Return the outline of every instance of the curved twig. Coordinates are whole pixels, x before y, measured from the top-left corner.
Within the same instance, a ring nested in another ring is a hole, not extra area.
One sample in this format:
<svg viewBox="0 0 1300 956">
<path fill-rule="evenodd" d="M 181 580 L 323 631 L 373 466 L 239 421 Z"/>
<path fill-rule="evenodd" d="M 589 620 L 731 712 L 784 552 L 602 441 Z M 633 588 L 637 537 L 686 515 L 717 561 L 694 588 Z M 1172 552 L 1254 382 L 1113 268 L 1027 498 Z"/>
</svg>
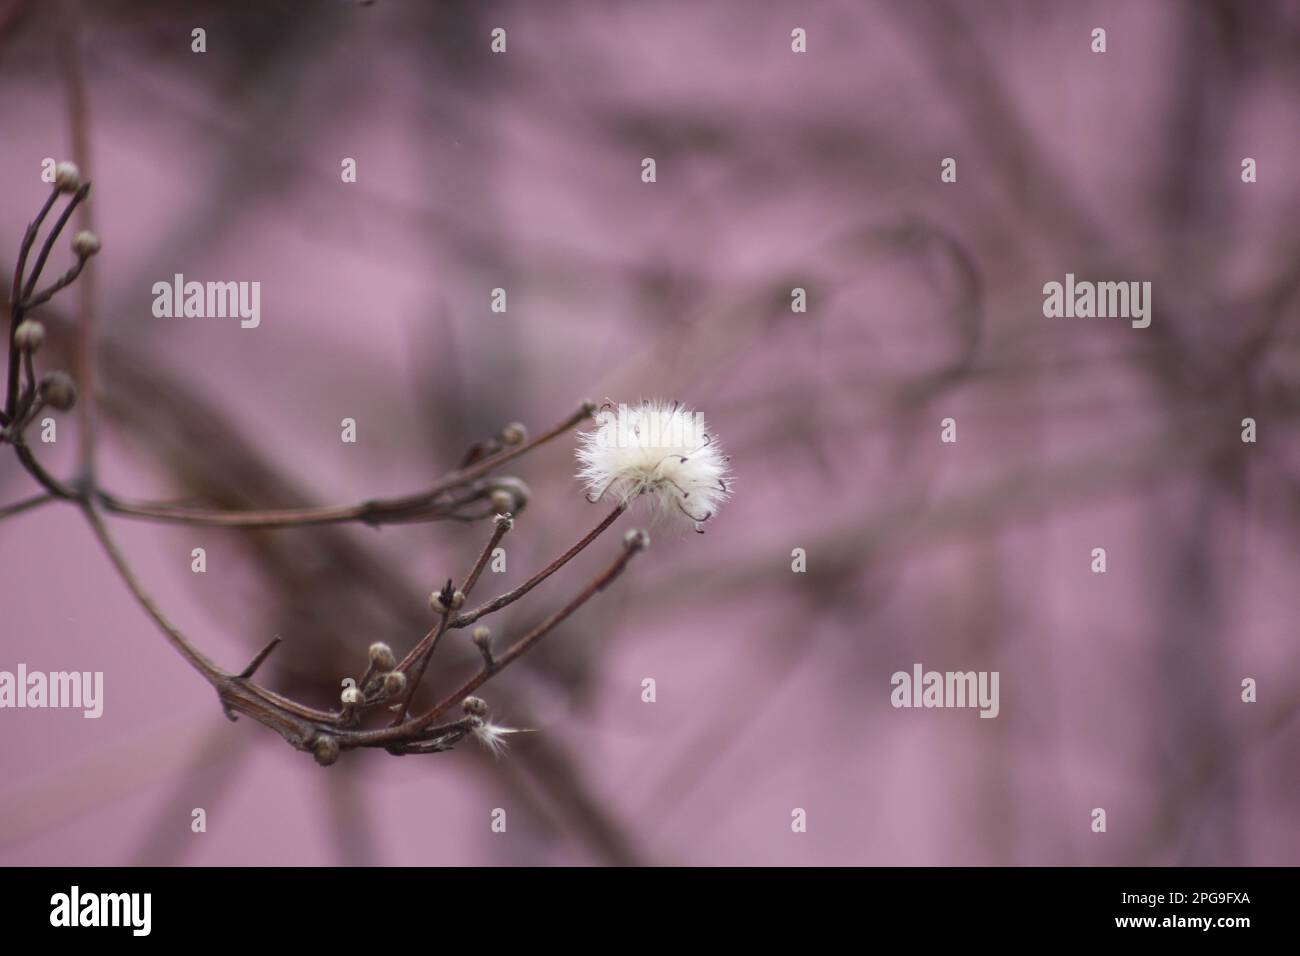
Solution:
<svg viewBox="0 0 1300 956">
<path fill-rule="evenodd" d="M 495 529 L 457 591 L 443 590 L 439 620 L 399 665 L 383 644 L 372 650 L 371 663 L 359 687 L 348 688 L 337 711 L 307 706 L 254 683 L 253 675 L 281 641 L 277 636 L 239 672 L 229 672 L 205 655 L 166 615 L 144 587 L 105 522 L 105 513 L 160 522 L 267 529 L 356 522 L 374 525 L 443 519 L 480 520 L 494 511 L 469 514 L 462 509 L 485 498 L 499 509 L 498 491 L 510 491 L 516 512 L 526 504 L 526 488 L 513 479 L 487 478 L 495 469 L 575 427 L 595 412 L 592 402 L 583 402 L 573 413 L 535 438 L 527 441 L 521 426 L 508 426 L 496 437 L 475 446 L 458 467 L 424 491 L 396 498 L 367 500 L 353 505 L 241 511 L 223 511 L 125 499 L 97 487 L 92 468 L 83 467 L 80 478 L 68 483 L 47 472 L 25 441 L 24 432 L 38 406 L 32 348 L 17 350 L 13 336 L 25 310 L 46 301 L 79 278 L 85 259 L 41 293 L 32 294 L 55 241 L 89 190 L 89 182 L 76 191 L 51 228 L 30 275 L 23 274 L 38 231 L 60 195 L 57 186 L 24 236 L 10 297 L 10 369 L 2 438 L 10 442 L 21 465 L 46 493 L 0 509 L 1 518 L 56 500 L 76 504 L 124 584 L 173 647 L 216 691 L 224 711 L 233 720 L 241 713 L 272 729 L 297 749 L 312 752 L 321 764 L 330 764 L 345 749 L 380 746 L 395 754 L 444 752 L 484 725 L 480 710 L 443 725 L 436 722 L 469 694 L 469 690 L 416 718 L 407 717 L 408 706 L 443 634 L 514 602 L 571 560 L 614 522 L 626 506 L 620 505 L 580 541 L 522 585 L 467 615 L 455 615 L 514 521 L 510 514 L 498 515 Z M 614 579 L 648 539 L 641 533 L 628 538 L 622 554 L 560 610 L 525 635 L 500 657 L 485 654 L 483 670 L 464 686 L 474 689 L 502 669 Z M 367 710 L 398 699 L 396 720 L 386 728 L 368 731 L 357 726 Z M 29 385 L 20 403 L 18 393 L 20 372 L 25 368 Z M 93 414 L 82 417 L 93 428 Z"/>
</svg>

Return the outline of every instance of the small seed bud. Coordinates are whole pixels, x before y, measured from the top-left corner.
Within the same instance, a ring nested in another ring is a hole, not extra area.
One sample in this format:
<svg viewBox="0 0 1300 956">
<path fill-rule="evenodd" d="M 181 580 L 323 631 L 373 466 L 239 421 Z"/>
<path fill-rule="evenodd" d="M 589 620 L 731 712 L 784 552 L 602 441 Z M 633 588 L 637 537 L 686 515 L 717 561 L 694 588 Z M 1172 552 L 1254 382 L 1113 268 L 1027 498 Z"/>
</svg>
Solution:
<svg viewBox="0 0 1300 956">
<path fill-rule="evenodd" d="M 526 484 L 518 479 L 504 477 L 491 480 L 490 489 L 487 497 L 493 508 L 498 514 L 508 512 L 513 515 L 518 515 L 527 505 L 531 495 L 530 490 Z"/>
<path fill-rule="evenodd" d="M 430 598 L 430 606 L 437 614 L 445 614 L 452 610 L 458 609 L 464 604 L 465 596 L 462 592 L 453 588 L 452 582 L 449 578 L 441 591 L 433 593 Z"/>
<path fill-rule="evenodd" d="M 624 547 L 630 550 L 639 551 L 644 549 L 649 546 L 650 540 L 648 533 L 640 529 L 628 530 L 624 537 Z"/>
<path fill-rule="evenodd" d="M 38 392 L 42 400 L 51 407 L 57 410 L 65 411 L 69 409 L 75 404 L 77 396 L 76 386 L 70 376 L 65 372 L 56 370 L 45 373 L 38 386 Z"/>
<path fill-rule="evenodd" d="M 316 760 L 321 766 L 329 766 L 337 760 L 340 752 L 340 747 L 336 737 L 329 735 L 318 736 L 313 745 L 313 753 Z"/>
<path fill-rule="evenodd" d="M 362 699 L 360 690 L 355 686 L 350 685 L 343 689 L 341 695 L 341 702 L 346 706 L 354 706 L 360 703 Z"/>
<path fill-rule="evenodd" d="M 81 176 L 78 167 L 70 162 L 63 162 L 56 165 L 54 173 L 54 185 L 60 192 L 69 193 L 77 191 L 81 184 Z"/>
<path fill-rule="evenodd" d="M 513 529 L 514 522 L 512 514 L 507 513 L 505 514 L 497 514 L 494 518 L 494 522 L 500 525 L 504 525 L 506 531 Z"/>
<path fill-rule="evenodd" d="M 391 671 L 396 665 L 395 655 L 387 643 L 377 642 L 369 646 L 369 660 L 376 668 L 382 671 Z"/>
<path fill-rule="evenodd" d="M 85 259 L 98 254 L 102 247 L 101 241 L 95 233 L 88 231 L 81 231 L 76 234 L 72 243 L 72 249 L 79 258 Z"/>
<path fill-rule="evenodd" d="M 384 695 L 388 697 L 396 696 L 404 692 L 407 685 L 407 681 L 406 676 L 402 673 L 395 670 L 384 675 L 383 688 Z"/>
<path fill-rule="evenodd" d="M 522 444 L 527 439 L 527 432 L 525 426 L 517 421 L 508 425 L 502 430 L 501 439 L 504 444 L 511 446 Z"/>
<path fill-rule="evenodd" d="M 477 647 L 485 663 L 490 667 L 494 664 L 493 656 L 491 634 L 490 630 L 485 626 L 477 626 L 472 633 L 472 638 L 473 642 Z"/>
<path fill-rule="evenodd" d="M 488 714 L 489 708 L 486 702 L 480 698 L 471 696 L 464 699 L 462 706 L 465 712 L 469 715 L 477 717 L 483 717 Z"/>
<path fill-rule="evenodd" d="M 14 341 L 17 348 L 22 351 L 36 352 L 44 342 L 45 336 L 45 328 L 40 322 L 32 320 L 23 320 L 14 331 Z"/>
</svg>

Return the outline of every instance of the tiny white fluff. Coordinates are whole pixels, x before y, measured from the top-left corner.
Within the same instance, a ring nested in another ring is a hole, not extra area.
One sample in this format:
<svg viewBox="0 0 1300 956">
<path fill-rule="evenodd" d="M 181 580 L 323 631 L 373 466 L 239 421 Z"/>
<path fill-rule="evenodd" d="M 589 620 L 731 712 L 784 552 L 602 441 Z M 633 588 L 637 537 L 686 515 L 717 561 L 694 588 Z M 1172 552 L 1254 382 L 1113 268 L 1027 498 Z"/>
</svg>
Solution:
<svg viewBox="0 0 1300 956">
<path fill-rule="evenodd" d="M 647 494 L 663 513 L 689 521 L 697 532 L 703 533 L 703 524 L 714 516 L 719 505 L 729 496 L 729 462 L 701 415 L 677 402 L 646 400 L 634 405 L 605 403 L 596 415 L 597 427 L 581 434 L 576 455 L 580 465 L 578 476 L 587 486 L 589 500 L 593 502 L 608 496 L 624 504 Z"/>
<path fill-rule="evenodd" d="M 495 756 L 499 755 L 504 749 L 507 743 L 506 736 L 517 733 L 524 732 L 518 729 L 503 727 L 486 721 L 476 725 L 471 732 L 473 737 L 477 740 L 490 752 Z"/>
</svg>

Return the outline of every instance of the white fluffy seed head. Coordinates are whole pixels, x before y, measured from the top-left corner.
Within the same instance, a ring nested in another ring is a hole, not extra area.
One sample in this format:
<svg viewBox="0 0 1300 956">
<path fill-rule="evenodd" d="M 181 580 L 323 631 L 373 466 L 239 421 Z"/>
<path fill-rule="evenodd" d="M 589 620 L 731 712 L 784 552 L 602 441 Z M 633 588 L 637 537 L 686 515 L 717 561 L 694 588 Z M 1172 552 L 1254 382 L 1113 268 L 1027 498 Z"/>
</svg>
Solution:
<svg viewBox="0 0 1300 956">
<path fill-rule="evenodd" d="M 701 415 L 676 402 L 644 401 L 640 404 L 615 406 L 608 402 L 596 415 L 596 428 L 580 435 L 577 453 L 580 479 L 588 486 L 588 498 L 593 502 L 603 497 L 626 503 L 647 494 L 663 513 L 690 522 L 698 532 L 729 494 L 730 480 L 728 462 Z"/>
</svg>

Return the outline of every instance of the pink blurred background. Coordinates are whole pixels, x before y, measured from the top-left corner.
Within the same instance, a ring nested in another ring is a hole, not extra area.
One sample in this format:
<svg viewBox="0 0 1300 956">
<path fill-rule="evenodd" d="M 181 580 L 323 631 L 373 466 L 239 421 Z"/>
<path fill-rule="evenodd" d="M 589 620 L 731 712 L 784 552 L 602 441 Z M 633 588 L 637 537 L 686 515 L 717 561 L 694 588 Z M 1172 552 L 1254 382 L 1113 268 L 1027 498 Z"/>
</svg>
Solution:
<svg viewBox="0 0 1300 956">
<path fill-rule="evenodd" d="M 1297 663 L 1300 313 L 1300 5 L 1291 2 L 877 3 L 40 3 L 0 0 L 0 262 L 11 269 L 23 227 L 45 198 L 41 160 L 73 155 L 68 75 L 84 75 L 91 215 L 105 245 L 90 277 L 99 326 L 100 482 L 117 493 L 246 507 L 351 501 L 418 490 L 455 465 L 465 447 L 516 419 L 537 433 L 585 398 L 676 397 L 704 412 L 734 460 L 736 495 L 702 537 L 651 524 L 653 546 L 622 578 L 483 692 L 503 720 L 532 729 L 497 760 L 466 743 L 450 754 L 401 758 L 361 751 L 324 770 L 252 720 L 225 721 L 212 690 L 170 650 L 115 575 L 74 508 L 52 504 L 0 522 L 0 669 L 104 671 L 106 713 L 0 710 L 0 862 L 7 864 L 1294 864 L 1300 861 Z M 428 626 L 427 593 L 470 563 L 488 529 L 451 523 L 245 533 L 112 521 L 145 586 L 206 653 L 235 670 L 275 633 L 286 641 L 259 676 L 268 686 L 324 707 L 378 639 L 405 653 Z M 509 466 L 534 493 L 484 594 L 516 585 L 598 520 L 575 479 L 570 435 Z M 1041 287 L 1066 275 L 1153 282 L 1155 319 L 1145 331 L 1116 320 L 1045 320 Z M 1001 714 L 890 708 L 890 675 L 913 666 L 1001 672 Z M 263 322 L 153 318 L 151 285 L 180 271 L 189 279 L 261 281 Z M 519 633 L 562 604 L 618 546 L 612 535 L 502 616 L 500 634 Z M 53 339 L 41 362 L 68 367 L 75 290 L 41 311 Z M 434 661 L 425 695 L 455 686 L 474 662 L 463 632 Z M 41 459 L 58 475 L 73 469 L 77 422 L 68 414 Z M 34 491 L 4 448 L 0 504 Z M 957 419 L 958 443 L 939 443 L 942 418 Z M 207 549 L 208 573 L 190 573 L 191 548 Z M 339 442 L 342 418 L 358 420 L 358 443 Z M 807 314 L 789 310 L 793 286 L 808 289 Z M 958 182 L 940 183 L 942 158 L 958 159 Z M 1090 572 L 1092 548 L 1107 548 L 1108 573 Z M 1258 444 L 1239 441 L 1245 416 L 1258 420 Z M 1258 183 L 1241 183 L 1242 157 L 1258 161 Z M 1107 29 L 1107 53 L 1090 53 L 1092 28 Z M 341 183 L 342 158 L 357 159 L 358 183 Z M 492 28 L 507 29 L 507 53 L 489 51 Z M 508 290 L 508 313 L 489 310 L 494 287 Z M 808 53 L 791 52 L 792 28 L 807 29 Z M 791 573 L 791 549 L 806 549 L 808 573 Z M 1259 702 L 1240 701 L 1243 678 L 1258 680 Z M 190 52 L 192 28 L 207 30 L 207 53 Z M 494 807 L 508 811 L 507 833 L 490 832 Z M 645 156 L 657 159 L 657 183 L 640 181 Z M 207 833 L 190 832 L 194 807 L 206 809 Z M 792 809 L 807 810 L 807 833 L 791 832 Z M 1094 807 L 1108 813 L 1106 834 L 1090 831 Z"/>
</svg>

